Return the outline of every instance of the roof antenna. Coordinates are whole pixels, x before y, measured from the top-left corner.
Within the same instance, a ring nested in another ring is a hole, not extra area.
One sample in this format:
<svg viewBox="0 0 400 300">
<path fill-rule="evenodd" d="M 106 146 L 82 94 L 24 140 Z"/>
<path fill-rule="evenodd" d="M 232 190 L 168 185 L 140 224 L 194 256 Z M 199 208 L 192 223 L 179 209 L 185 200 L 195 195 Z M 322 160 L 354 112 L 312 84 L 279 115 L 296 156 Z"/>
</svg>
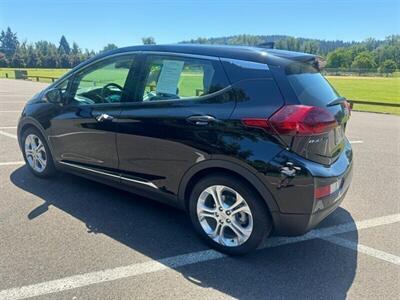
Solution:
<svg viewBox="0 0 400 300">
<path fill-rule="evenodd" d="M 266 42 L 259 44 L 256 46 L 263 48 L 270 49 L 274 49 L 274 46 L 275 42 Z"/>
</svg>

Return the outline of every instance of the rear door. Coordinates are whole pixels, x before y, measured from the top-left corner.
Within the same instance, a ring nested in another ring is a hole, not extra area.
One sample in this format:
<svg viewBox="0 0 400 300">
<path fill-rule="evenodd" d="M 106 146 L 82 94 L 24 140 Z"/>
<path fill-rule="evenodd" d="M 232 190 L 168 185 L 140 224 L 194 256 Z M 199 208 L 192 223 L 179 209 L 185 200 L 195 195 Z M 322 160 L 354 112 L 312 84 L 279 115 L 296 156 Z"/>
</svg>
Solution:
<svg viewBox="0 0 400 300">
<path fill-rule="evenodd" d="M 190 166 L 207 158 L 210 149 L 219 143 L 219 131 L 224 127 L 224 120 L 228 119 L 235 105 L 235 101 L 226 95 L 225 91 L 229 84 L 218 58 L 200 57 L 188 55 L 160 54 L 147 54 L 143 59 L 141 88 L 138 89 L 136 101 L 125 105 L 119 119 L 119 132 L 117 136 L 118 153 L 120 161 L 120 168 L 123 182 L 138 188 L 161 192 L 170 195 L 176 195 L 181 177 Z"/>
<path fill-rule="evenodd" d="M 117 120 L 121 112 L 121 107 L 125 101 L 131 97 L 135 82 L 133 78 L 136 54 L 129 54 L 105 59 L 91 65 L 76 73 L 68 82 L 68 87 L 65 95 L 67 104 L 59 108 L 59 113 L 51 121 L 51 135 L 49 136 L 55 152 L 55 158 L 62 164 L 68 167 L 75 168 L 95 174 L 112 177 L 119 181 L 118 168 L 118 160 L 116 142 Z"/>
</svg>

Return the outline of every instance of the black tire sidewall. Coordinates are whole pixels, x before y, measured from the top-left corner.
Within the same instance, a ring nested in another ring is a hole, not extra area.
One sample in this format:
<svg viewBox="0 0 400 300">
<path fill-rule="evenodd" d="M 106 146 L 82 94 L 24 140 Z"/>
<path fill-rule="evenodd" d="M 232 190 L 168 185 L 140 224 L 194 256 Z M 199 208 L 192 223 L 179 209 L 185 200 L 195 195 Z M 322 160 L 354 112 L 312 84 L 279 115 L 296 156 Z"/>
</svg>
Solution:
<svg viewBox="0 0 400 300">
<path fill-rule="evenodd" d="M 254 190 L 254 189 L 245 182 L 232 176 L 220 175 L 211 175 L 199 181 L 193 189 L 190 197 L 189 208 L 189 212 L 190 218 L 196 231 L 204 240 L 211 247 L 221 252 L 231 255 L 242 255 L 256 248 L 271 231 L 272 227 L 272 222 L 265 203 Z M 231 188 L 238 192 L 246 201 L 251 211 L 253 218 L 253 232 L 247 241 L 240 246 L 230 247 L 221 245 L 209 238 L 202 228 L 197 216 L 197 202 L 200 195 L 206 188 L 213 185 L 223 185 Z"/>
<path fill-rule="evenodd" d="M 30 171 L 35 175 L 39 177 L 46 178 L 50 177 L 55 175 L 56 170 L 54 164 L 52 155 L 47 143 L 40 131 L 32 127 L 24 131 L 21 138 L 21 146 L 24 159 L 27 166 Z M 33 169 L 30 165 L 26 157 L 25 148 L 25 141 L 28 135 L 31 135 L 29 134 L 33 134 L 35 135 L 40 139 L 43 144 L 45 148 L 47 159 L 46 165 L 45 169 L 41 172 L 38 172 Z"/>
</svg>

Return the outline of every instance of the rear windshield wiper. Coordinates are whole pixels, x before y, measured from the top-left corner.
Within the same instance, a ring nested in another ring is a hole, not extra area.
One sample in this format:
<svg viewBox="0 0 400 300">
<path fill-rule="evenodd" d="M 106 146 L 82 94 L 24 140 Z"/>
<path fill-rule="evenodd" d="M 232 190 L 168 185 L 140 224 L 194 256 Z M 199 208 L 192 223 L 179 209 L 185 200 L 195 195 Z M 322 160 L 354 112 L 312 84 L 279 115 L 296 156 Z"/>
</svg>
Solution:
<svg viewBox="0 0 400 300">
<path fill-rule="evenodd" d="M 334 100 L 327 104 L 327 106 L 332 106 L 343 103 L 347 100 L 343 97 L 339 97 L 341 98 L 338 98 Z"/>
</svg>

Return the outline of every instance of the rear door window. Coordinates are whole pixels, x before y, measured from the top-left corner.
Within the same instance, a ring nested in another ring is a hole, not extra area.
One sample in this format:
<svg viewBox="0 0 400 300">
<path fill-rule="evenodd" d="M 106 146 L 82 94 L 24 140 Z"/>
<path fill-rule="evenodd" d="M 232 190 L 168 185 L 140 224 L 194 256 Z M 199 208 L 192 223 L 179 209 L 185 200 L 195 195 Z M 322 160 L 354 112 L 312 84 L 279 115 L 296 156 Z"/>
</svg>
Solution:
<svg viewBox="0 0 400 300">
<path fill-rule="evenodd" d="M 312 106 L 325 106 L 334 100 L 340 98 L 340 96 L 330 84 L 315 68 L 308 64 L 295 62 L 286 67 L 286 72 L 287 78 L 296 95 L 302 104 Z"/>
<path fill-rule="evenodd" d="M 193 99 L 213 93 L 220 90 L 229 85 L 221 66 L 218 60 L 214 61 L 185 57 L 149 55 L 146 60 L 145 67 L 145 76 L 146 80 L 142 100 L 147 101 L 178 100 Z"/>
</svg>

